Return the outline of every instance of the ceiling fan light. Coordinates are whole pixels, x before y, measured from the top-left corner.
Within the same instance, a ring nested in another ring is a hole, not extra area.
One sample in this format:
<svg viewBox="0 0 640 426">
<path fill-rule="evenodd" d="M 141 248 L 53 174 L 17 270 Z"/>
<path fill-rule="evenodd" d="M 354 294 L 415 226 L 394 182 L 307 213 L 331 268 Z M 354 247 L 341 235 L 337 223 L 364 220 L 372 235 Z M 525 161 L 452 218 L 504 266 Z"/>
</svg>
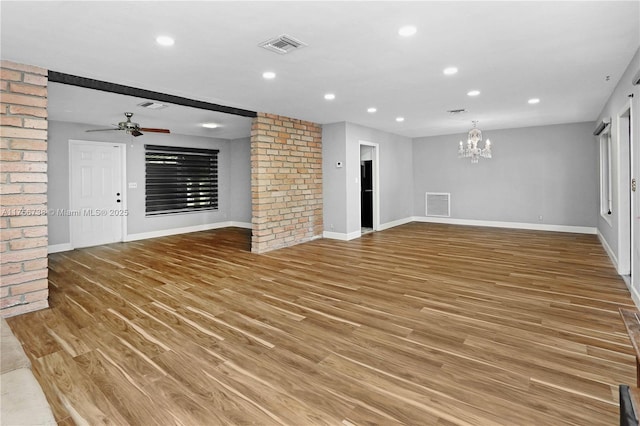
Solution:
<svg viewBox="0 0 640 426">
<path fill-rule="evenodd" d="M 119 122 L 117 127 L 106 129 L 90 129 L 85 132 L 92 132 L 114 130 L 124 131 L 129 134 L 135 137 L 143 135 L 142 131 L 147 132 L 159 133 L 163 133 L 167 134 L 171 133 L 169 129 L 155 128 L 143 128 L 137 123 L 131 121 L 133 113 L 129 112 L 125 112 L 126 121 Z"/>
</svg>

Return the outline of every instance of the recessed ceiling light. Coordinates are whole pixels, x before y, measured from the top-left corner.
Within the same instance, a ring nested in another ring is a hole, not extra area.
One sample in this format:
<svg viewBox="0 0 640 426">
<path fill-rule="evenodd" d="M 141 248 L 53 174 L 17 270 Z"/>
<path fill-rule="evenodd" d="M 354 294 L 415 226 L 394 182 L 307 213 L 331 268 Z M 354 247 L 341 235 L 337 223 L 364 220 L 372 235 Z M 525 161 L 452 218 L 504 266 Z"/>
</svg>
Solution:
<svg viewBox="0 0 640 426">
<path fill-rule="evenodd" d="M 328 93 L 324 95 L 324 99 L 327 100 L 334 100 L 335 98 L 335 94 L 331 93 Z"/>
<path fill-rule="evenodd" d="M 443 73 L 446 75 L 452 75 L 457 73 L 458 72 L 458 68 L 454 67 L 448 67 L 443 70 Z"/>
<path fill-rule="evenodd" d="M 276 76 L 275 72 L 269 71 L 267 71 L 263 73 L 262 76 L 264 79 L 274 79 Z"/>
<path fill-rule="evenodd" d="M 367 109 L 367 112 L 370 113 L 374 113 L 378 110 L 374 107 L 371 107 Z"/>
<path fill-rule="evenodd" d="M 156 38 L 156 42 L 160 45 L 165 46 L 171 46 L 175 44 L 175 40 L 171 37 L 167 36 L 159 36 Z"/>
<path fill-rule="evenodd" d="M 533 99 L 529 99 L 528 102 L 530 104 L 536 104 L 540 102 L 540 99 L 538 98 L 531 98 Z"/>
<path fill-rule="evenodd" d="M 203 122 L 202 127 L 207 128 L 214 129 L 219 127 L 219 124 L 215 123 L 204 123 Z"/>
<path fill-rule="evenodd" d="M 467 95 L 472 97 L 474 96 L 478 96 L 480 93 L 480 91 L 476 90 L 472 90 L 468 92 Z"/>
<path fill-rule="evenodd" d="M 398 122 L 403 122 L 405 120 L 404 117 L 397 117 L 395 120 Z"/>
<path fill-rule="evenodd" d="M 397 31 L 400 36 L 407 37 L 414 35 L 417 31 L 416 27 L 411 25 L 407 25 L 402 27 Z"/>
</svg>

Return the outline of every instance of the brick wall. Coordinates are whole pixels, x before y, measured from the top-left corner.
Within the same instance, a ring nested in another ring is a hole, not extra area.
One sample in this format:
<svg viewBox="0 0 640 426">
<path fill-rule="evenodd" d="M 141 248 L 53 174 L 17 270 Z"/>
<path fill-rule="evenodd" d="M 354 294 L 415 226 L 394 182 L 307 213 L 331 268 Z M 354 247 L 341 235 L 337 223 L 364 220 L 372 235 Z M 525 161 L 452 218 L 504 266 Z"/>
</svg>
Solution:
<svg viewBox="0 0 640 426">
<path fill-rule="evenodd" d="M 1 60 L 0 65 L 0 275 L 0 315 L 7 317 L 48 307 L 47 255 L 48 235 L 46 210 L 47 202 L 47 70 Z"/>
<path fill-rule="evenodd" d="M 251 141 L 252 187 L 252 252 L 262 253 L 275 249 L 293 245 L 321 236 L 323 228 L 322 206 L 322 162 L 321 129 L 317 124 L 276 115 L 259 113 L 252 123 Z"/>
</svg>

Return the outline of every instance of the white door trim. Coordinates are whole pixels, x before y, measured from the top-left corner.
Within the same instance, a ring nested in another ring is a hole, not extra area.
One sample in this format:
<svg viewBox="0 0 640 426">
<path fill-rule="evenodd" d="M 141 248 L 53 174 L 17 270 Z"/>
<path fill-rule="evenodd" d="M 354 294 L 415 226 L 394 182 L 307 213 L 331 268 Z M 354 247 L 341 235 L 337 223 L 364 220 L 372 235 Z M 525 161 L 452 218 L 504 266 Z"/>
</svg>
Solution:
<svg viewBox="0 0 640 426">
<path fill-rule="evenodd" d="M 632 234 L 633 230 L 632 217 L 632 205 L 630 185 L 631 174 L 631 170 L 633 166 L 632 153 L 632 135 L 628 134 L 631 123 L 631 100 L 630 98 L 616 116 L 616 142 L 618 153 L 618 168 L 617 172 L 618 200 L 617 212 L 618 218 L 618 273 L 621 275 L 629 275 L 631 272 L 631 259 L 633 247 Z"/>
<path fill-rule="evenodd" d="M 72 178 L 73 166 L 72 151 L 75 146 L 88 143 L 103 146 L 118 146 L 120 150 L 122 193 L 121 201 L 122 209 L 128 212 L 127 198 L 126 161 L 126 143 L 108 142 L 99 142 L 87 140 L 69 139 L 69 148 L 68 152 L 69 168 L 69 181 L 68 185 L 69 201 L 69 210 L 73 210 L 74 206 L 72 205 Z M 120 222 L 121 226 L 120 233 L 120 241 L 126 241 L 127 219 L 128 214 L 120 216 Z M 67 219 L 69 223 L 69 234 L 70 242 L 68 250 L 71 250 L 75 248 L 74 241 L 74 235 L 71 222 L 71 216 L 68 216 Z"/>
<path fill-rule="evenodd" d="M 373 157 L 372 171 L 373 175 L 373 231 L 380 231 L 380 190 L 379 167 L 379 144 L 377 143 L 360 140 L 359 142 L 359 146 L 367 146 L 372 147 Z"/>
<path fill-rule="evenodd" d="M 639 244 L 640 236 L 640 189 L 636 188 L 636 192 L 630 192 L 630 203 L 631 225 L 630 234 L 631 244 L 630 248 L 631 252 L 630 266 L 632 295 L 637 292 L 640 287 L 640 242 Z M 636 187 L 640 178 L 640 136 L 639 132 L 640 126 L 640 108 L 637 108 L 639 91 L 636 89 L 636 96 L 629 95 L 628 107 L 629 109 L 630 131 L 629 140 L 630 150 L 629 154 L 630 160 L 630 175 L 628 180 L 629 186 L 632 178 L 636 178 Z M 634 109 L 634 98 L 636 107 Z"/>
</svg>

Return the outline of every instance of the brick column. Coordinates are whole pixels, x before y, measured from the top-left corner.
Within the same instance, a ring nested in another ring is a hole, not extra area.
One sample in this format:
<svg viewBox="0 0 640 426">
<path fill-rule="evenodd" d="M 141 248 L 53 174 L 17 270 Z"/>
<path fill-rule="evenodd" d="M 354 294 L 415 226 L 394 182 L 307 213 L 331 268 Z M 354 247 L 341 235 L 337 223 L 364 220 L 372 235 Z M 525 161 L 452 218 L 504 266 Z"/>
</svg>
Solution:
<svg viewBox="0 0 640 426">
<path fill-rule="evenodd" d="M 47 70 L 32 66 L 18 64 L 7 61 L 0 61 L 0 272 L 0 315 L 7 317 L 48 307 L 47 252 L 48 241 L 47 206 Z"/>
<path fill-rule="evenodd" d="M 252 191 L 252 252 L 263 253 L 271 250 L 301 243 L 322 235 L 323 225 L 322 161 L 321 128 L 317 124 L 276 115 L 260 113 L 253 121 L 251 137 Z"/>
</svg>

